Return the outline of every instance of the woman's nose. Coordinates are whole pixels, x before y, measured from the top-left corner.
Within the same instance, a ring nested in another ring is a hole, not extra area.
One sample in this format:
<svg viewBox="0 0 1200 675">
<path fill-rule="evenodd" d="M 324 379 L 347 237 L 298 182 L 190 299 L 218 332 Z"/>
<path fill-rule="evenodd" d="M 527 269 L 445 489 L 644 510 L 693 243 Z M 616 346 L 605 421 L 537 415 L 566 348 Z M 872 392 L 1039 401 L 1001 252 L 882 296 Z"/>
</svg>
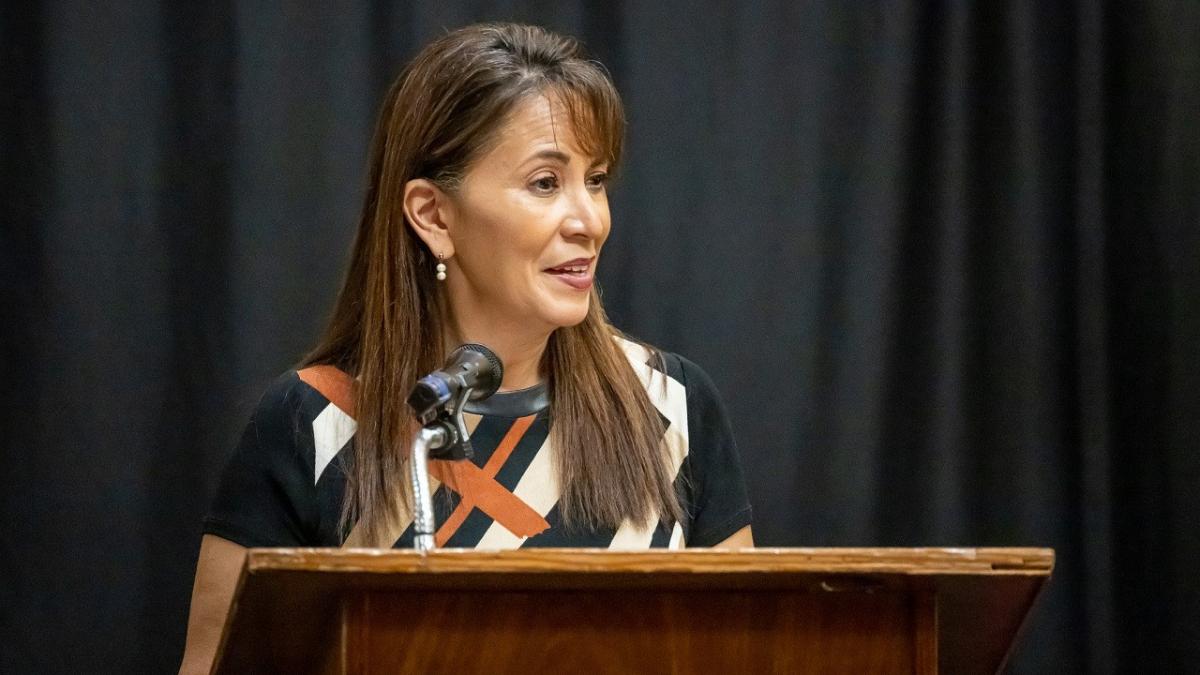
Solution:
<svg viewBox="0 0 1200 675">
<path fill-rule="evenodd" d="M 603 236 L 605 228 L 603 208 L 601 204 L 603 199 L 585 188 L 581 188 L 577 190 L 572 190 L 570 210 L 563 223 L 568 235 L 577 236 L 585 236 L 593 239 L 597 239 Z"/>
</svg>

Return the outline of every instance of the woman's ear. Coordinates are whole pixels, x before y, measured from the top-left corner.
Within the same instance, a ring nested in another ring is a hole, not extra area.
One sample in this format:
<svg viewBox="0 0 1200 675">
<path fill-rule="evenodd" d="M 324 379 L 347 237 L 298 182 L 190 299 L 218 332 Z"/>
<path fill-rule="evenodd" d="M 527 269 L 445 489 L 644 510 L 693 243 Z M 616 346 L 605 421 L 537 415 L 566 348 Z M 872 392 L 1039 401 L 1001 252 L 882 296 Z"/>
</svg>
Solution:
<svg viewBox="0 0 1200 675">
<path fill-rule="evenodd" d="M 422 178 L 407 181 L 403 196 L 403 208 L 407 222 L 435 256 L 448 259 L 454 256 L 454 247 L 448 228 L 452 205 L 448 195 L 432 181 Z"/>
</svg>

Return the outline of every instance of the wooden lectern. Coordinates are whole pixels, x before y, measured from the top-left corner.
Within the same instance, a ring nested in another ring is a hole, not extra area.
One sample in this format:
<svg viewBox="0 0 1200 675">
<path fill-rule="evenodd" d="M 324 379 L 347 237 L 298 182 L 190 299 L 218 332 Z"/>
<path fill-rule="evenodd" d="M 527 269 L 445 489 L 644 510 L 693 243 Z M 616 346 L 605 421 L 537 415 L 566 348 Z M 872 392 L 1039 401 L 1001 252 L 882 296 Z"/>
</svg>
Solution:
<svg viewBox="0 0 1200 675">
<path fill-rule="evenodd" d="M 1001 668 L 1019 630 L 1052 569 L 1054 552 L 1047 549 L 762 549 L 616 552 L 568 549 L 487 552 L 447 549 L 430 552 L 320 549 L 250 549 L 217 658 L 218 673 L 714 673 L 995 673 Z"/>
</svg>

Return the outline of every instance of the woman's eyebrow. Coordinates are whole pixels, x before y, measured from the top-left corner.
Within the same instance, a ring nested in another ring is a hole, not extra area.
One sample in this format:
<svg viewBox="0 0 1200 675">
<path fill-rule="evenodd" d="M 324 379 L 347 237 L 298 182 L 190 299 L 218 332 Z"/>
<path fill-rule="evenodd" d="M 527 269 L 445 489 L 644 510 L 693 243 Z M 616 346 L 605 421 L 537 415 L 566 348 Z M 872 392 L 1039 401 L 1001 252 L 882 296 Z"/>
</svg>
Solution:
<svg viewBox="0 0 1200 675">
<path fill-rule="evenodd" d="M 570 156 L 560 150 L 548 148 L 537 152 L 526 159 L 522 164 L 526 164 L 532 161 L 547 159 L 557 161 L 565 165 L 570 165 Z M 589 168 L 594 168 L 605 163 L 604 158 L 597 158 L 590 163 Z"/>
<path fill-rule="evenodd" d="M 530 156 L 526 161 L 527 162 L 537 159 L 550 159 L 558 161 L 564 164 L 570 164 L 570 157 L 565 153 L 559 150 L 551 149 L 544 149 Z"/>
</svg>

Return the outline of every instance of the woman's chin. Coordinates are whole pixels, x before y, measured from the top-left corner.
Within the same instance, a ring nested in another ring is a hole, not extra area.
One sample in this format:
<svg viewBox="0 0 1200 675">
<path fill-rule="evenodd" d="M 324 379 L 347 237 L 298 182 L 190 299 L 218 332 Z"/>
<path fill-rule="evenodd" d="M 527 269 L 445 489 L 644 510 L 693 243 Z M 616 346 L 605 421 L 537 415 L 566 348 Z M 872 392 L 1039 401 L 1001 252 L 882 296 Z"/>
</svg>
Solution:
<svg viewBox="0 0 1200 675">
<path fill-rule="evenodd" d="M 582 301 L 567 303 L 557 303 L 552 307 L 548 307 L 542 317 L 546 323 L 557 328 L 566 328 L 580 324 L 586 319 L 588 312 L 588 299 L 583 297 Z"/>
</svg>

